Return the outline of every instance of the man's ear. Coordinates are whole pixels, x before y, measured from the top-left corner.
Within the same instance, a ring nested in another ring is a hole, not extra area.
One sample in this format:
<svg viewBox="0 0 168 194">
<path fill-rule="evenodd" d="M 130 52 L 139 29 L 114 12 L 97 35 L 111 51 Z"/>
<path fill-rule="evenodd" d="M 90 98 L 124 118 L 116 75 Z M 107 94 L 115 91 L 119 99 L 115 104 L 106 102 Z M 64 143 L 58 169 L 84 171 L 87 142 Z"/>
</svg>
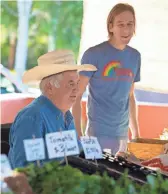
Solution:
<svg viewBox="0 0 168 194">
<path fill-rule="evenodd" d="M 49 94 L 52 94 L 52 91 L 53 87 L 51 83 L 49 81 L 46 85 L 46 89 Z"/>
<path fill-rule="evenodd" d="M 113 30 L 113 24 L 111 22 L 109 25 L 109 32 L 111 32 L 112 34 Z"/>
</svg>

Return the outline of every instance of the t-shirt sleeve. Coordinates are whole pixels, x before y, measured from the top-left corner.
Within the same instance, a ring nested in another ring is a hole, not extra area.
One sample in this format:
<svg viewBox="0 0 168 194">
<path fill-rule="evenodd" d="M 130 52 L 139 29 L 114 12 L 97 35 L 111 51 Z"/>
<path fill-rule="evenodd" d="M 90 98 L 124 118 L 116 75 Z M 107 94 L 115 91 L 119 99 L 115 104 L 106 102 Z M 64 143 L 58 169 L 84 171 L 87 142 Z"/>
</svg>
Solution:
<svg viewBox="0 0 168 194">
<path fill-rule="evenodd" d="M 141 56 L 139 53 L 137 65 L 137 70 L 134 80 L 134 82 L 139 82 L 141 78 L 141 71 L 140 73 L 141 67 Z"/>
<path fill-rule="evenodd" d="M 82 57 L 81 61 L 81 65 L 90 64 L 96 66 L 96 61 L 95 54 L 89 49 L 86 51 L 85 52 Z M 96 71 L 82 71 L 78 73 L 81 75 L 83 75 L 88 77 L 91 78 L 95 72 Z"/>
</svg>

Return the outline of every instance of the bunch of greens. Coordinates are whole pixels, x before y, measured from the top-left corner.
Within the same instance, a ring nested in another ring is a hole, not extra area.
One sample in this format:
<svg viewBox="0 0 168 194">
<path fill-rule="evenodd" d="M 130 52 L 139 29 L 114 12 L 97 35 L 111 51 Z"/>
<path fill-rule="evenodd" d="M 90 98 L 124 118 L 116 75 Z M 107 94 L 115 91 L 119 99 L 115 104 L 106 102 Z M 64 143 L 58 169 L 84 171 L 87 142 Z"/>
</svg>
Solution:
<svg viewBox="0 0 168 194">
<path fill-rule="evenodd" d="M 138 194 L 168 194 L 168 179 L 164 181 L 161 175 L 156 178 L 152 176 L 147 176 L 148 184 L 140 185 L 130 180 L 127 175 L 127 172 L 117 180 L 112 179 L 105 174 L 102 176 L 97 175 L 99 174 L 91 175 L 84 174 L 77 169 L 73 168 L 70 166 L 61 166 L 56 162 L 48 162 L 44 166 L 40 168 L 34 165 L 30 165 L 25 168 L 15 169 L 19 172 L 25 173 L 27 175 L 29 183 L 31 186 L 35 194 L 113 194 L 133 194 L 131 193 Z"/>
</svg>

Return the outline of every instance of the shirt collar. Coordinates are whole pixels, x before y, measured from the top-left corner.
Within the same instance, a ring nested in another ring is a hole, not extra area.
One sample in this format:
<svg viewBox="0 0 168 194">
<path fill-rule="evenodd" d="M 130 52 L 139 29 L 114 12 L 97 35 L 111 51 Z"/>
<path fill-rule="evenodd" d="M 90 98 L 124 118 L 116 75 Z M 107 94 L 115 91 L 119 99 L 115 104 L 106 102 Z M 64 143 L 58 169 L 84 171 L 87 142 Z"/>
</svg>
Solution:
<svg viewBox="0 0 168 194">
<path fill-rule="evenodd" d="M 54 105 L 51 101 L 52 100 L 49 100 L 46 96 L 42 95 L 38 98 L 41 103 L 46 104 L 49 109 L 54 113 L 57 114 L 55 115 L 60 117 L 61 115 L 63 118 L 63 112 Z M 67 111 L 65 114 L 65 119 L 68 120 L 72 120 L 73 119 L 72 115 L 70 111 Z"/>
</svg>

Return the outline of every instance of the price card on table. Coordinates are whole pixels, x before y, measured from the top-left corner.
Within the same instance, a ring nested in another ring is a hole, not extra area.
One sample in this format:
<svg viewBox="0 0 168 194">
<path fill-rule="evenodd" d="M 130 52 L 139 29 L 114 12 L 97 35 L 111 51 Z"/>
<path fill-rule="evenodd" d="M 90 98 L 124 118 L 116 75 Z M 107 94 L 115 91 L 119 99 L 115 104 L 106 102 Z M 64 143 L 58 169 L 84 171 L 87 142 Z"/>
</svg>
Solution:
<svg viewBox="0 0 168 194">
<path fill-rule="evenodd" d="M 58 158 L 71 155 L 75 155 L 79 154 L 79 149 L 77 140 L 76 131 L 74 130 L 68 130 L 70 131 L 65 131 L 52 133 L 46 134 L 46 141 L 48 152 L 49 158 Z"/>
<path fill-rule="evenodd" d="M 35 139 L 29 139 L 23 140 L 25 152 L 26 153 L 26 157 L 27 161 L 33 161 L 46 159 L 45 158 L 44 142 L 43 138 L 39 138 Z"/>
<path fill-rule="evenodd" d="M 7 156 L 5 154 L 1 154 L 0 161 L 1 159 L 1 176 L 0 174 L 1 178 L 3 178 L 9 176 L 12 174 L 12 169 Z"/>
<path fill-rule="evenodd" d="M 91 137 L 86 136 L 82 136 L 81 138 L 81 142 L 84 152 L 86 160 L 87 159 L 101 159 L 102 157 L 102 150 L 98 141 L 96 137 L 90 136 Z"/>
</svg>

